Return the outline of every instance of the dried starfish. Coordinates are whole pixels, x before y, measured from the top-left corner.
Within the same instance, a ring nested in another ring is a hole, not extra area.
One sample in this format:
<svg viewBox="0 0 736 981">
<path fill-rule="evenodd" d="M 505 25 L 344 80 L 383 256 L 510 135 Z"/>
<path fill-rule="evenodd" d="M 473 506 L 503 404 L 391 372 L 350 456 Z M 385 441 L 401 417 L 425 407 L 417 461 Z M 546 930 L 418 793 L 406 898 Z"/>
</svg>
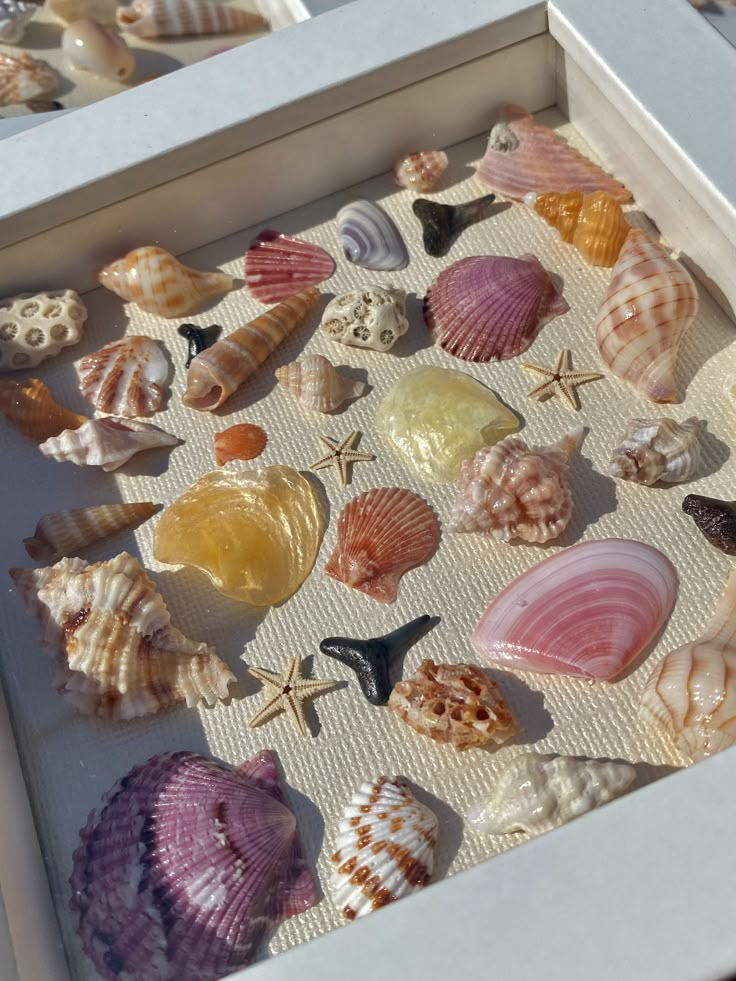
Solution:
<svg viewBox="0 0 736 981">
<path fill-rule="evenodd" d="M 334 467 L 338 472 L 342 486 L 348 484 L 347 473 L 347 465 L 357 462 L 368 462 L 374 459 L 373 454 L 361 452 L 349 449 L 359 432 L 351 432 L 340 444 L 324 436 L 318 437 L 322 443 L 330 452 L 314 463 L 310 465 L 310 469 L 315 471 L 329 467 Z"/>
<path fill-rule="evenodd" d="M 249 673 L 262 682 L 271 691 L 267 700 L 249 723 L 249 727 L 253 728 L 269 720 L 282 711 L 286 712 L 302 736 L 307 736 L 307 728 L 302 703 L 305 699 L 315 697 L 338 684 L 333 680 L 304 679 L 301 674 L 301 659 L 298 654 L 291 658 L 287 672 L 282 675 L 252 666 L 248 666 Z"/>
<path fill-rule="evenodd" d="M 528 393 L 528 397 L 540 400 L 550 397 L 560 396 L 573 411 L 578 411 L 580 407 L 578 402 L 576 390 L 577 386 L 603 377 L 601 373 L 591 372 L 576 372 L 571 370 L 570 351 L 565 349 L 560 353 L 555 370 L 527 362 L 521 363 L 523 368 L 544 377 L 544 381 Z"/>
</svg>

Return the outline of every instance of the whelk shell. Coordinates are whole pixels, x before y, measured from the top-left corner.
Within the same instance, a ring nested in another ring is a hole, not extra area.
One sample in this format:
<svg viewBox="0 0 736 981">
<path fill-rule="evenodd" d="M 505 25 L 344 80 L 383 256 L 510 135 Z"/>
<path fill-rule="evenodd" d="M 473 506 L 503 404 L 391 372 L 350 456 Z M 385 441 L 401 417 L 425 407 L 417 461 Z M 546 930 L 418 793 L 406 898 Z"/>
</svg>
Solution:
<svg viewBox="0 0 736 981">
<path fill-rule="evenodd" d="M 161 403 L 168 374 L 168 365 L 159 345 L 149 337 L 142 335 L 128 335 L 121 340 L 113 342 L 82 359 L 80 366 L 81 383 L 80 388 L 82 395 L 93 403 L 100 411 L 126 417 L 149 415 L 157 411 Z"/>
<path fill-rule="evenodd" d="M 403 780 L 381 776 L 372 783 L 364 783 L 353 795 L 338 826 L 335 851 L 330 859 L 334 867 L 331 880 L 333 902 L 346 920 L 353 920 L 399 899 L 427 885 L 432 874 L 438 829 L 438 820 L 431 810 L 417 801 Z"/>
<path fill-rule="evenodd" d="M 606 296 L 597 314 L 595 334 L 601 359 L 617 376 L 629 382 L 650 400 L 656 402 L 673 402 L 677 395 L 675 373 L 677 352 L 685 334 L 695 318 L 698 306 L 697 288 L 686 269 L 640 229 L 631 229 L 620 252 Z"/>
<path fill-rule="evenodd" d="M 497 256 L 474 256 L 457 261 L 443 270 L 426 291 L 423 310 L 425 322 L 436 343 L 453 356 L 470 362 L 487 362 L 495 359 L 504 360 L 518 355 L 529 347 L 539 329 L 554 318 L 567 312 L 569 307 L 548 273 L 534 255 L 529 254 L 516 258 Z"/>
<path fill-rule="evenodd" d="M 439 526 L 433 511 L 423 499 L 409 491 L 394 487 L 371 490 L 356 497 L 343 508 L 338 519 L 336 545 L 324 570 L 326 574 L 380 602 L 391 603 L 396 599 L 399 581 L 406 572 L 426 563 L 435 551 L 439 541 Z"/>
<path fill-rule="evenodd" d="M 268 22 L 259 14 L 203 0 L 134 0 L 129 4 L 119 6 L 116 15 L 116 23 L 119 28 L 138 37 L 148 38 L 264 31 L 268 29 Z"/>
<path fill-rule="evenodd" d="M 706 425 L 696 417 L 690 417 L 681 424 L 668 418 L 630 420 L 624 440 L 613 452 L 608 471 L 610 476 L 650 486 L 659 481 L 663 483 L 678 483 L 688 481 L 697 474 L 701 458 L 701 440 Z"/>
<path fill-rule="evenodd" d="M 85 951 L 101 976 L 109 981 L 132 979 L 136 981 L 215 981 L 253 962 L 265 934 L 282 921 L 315 905 L 320 898 L 300 847 L 295 816 L 288 808 L 272 754 L 266 749 L 235 769 L 189 752 L 165 753 L 134 768 L 105 794 L 99 807 L 90 814 L 73 857 L 70 908 Z"/>
<path fill-rule="evenodd" d="M 21 382 L 11 381 L 0 381 L 0 413 L 19 429 L 28 438 L 42 442 L 65 431 L 78 428 L 88 421 L 85 417 L 69 411 L 56 403 L 44 383 L 37 379 L 31 378 Z"/>
<path fill-rule="evenodd" d="M 202 272 L 186 267 L 163 248 L 152 246 L 144 246 L 133 250 L 124 257 L 109 264 L 97 273 L 99 283 L 125 300 L 135 302 L 140 309 L 167 318 L 172 318 L 190 315 L 212 298 L 232 289 L 232 277 L 220 272 Z"/>
<path fill-rule="evenodd" d="M 626 220 L 619 204 L 606 191 L 598 191 L 584 196 L 581 192 L 573 190 L 562 194 L 554 192 L 538 193 L 532 192 L 525 196 L 525 203 L 531 206 L 550 225 L 558 230 L 562 241 L 573 244 L 591 265 L 608 267 L 614 265 L 631 227 Z"/>
<path fill-rule="evenodd" d="M 349 346 L 355 346 L 384 352 L 390 349 L 399 337 L 403 336 L 408 330 L 408 321 L 405 315 L 406 293 L 401 289 L 370 284 L 363 288 L 338 295 L 326 305 L 319 327 L 334 340 Z"/>
<path fill-rule="evenodd" d="M 360 198 L 344 206 L 338 212 L 336 218 L 340 239 L 346 258 L 356 265 L 373 270 L 391 271 L 405 268 L 409 261 L 408 252 L 398 229 L 392 220 L 377 204 Z"/>
<path fill-rule="evenodd" d="M 682 510 L 694 519 L 696 525 L 708 541 L 717 548 L 729 555 L 736 555 L 736 502 L 728 502 L 699 495 L 687 495 L 682 502 Z"/>
<path fill-rule="evenodd" d="M 179 443 L 178 438 L 152 425 L 129 419 L 110 416 L 106 418 L 87 420 L 76 430 L 67 429 L 58 436 L 48 439 L 38 447 L 44 455 L 59 462 L 71 462 L 79 466 L 99 466 L 108 472 L 119 468 L 138 452 L 158 447 L 173 446 Z"/>
<path fill-rule="evenodd" d="M 461 232 L 466 228 L 494 214 L 492 206 L 496 199 L 495 194 L 489 194 L 475 200 L 457 205 L 449 205 L 421 198 L 417 199 L 413 202 L 412 209 L 422 226 L 424 250 L 427 254 L 434 257 L 444 256 Z"/>
<path fill-rule="evenodd" d="M 80 340 L 82 328 L 87 318 L 87 309 L 74 289 L 36 293 L 25 293 L 0 300 L 0 372 L 19 370 L 35 366 L 44 360 L 57 354 L 65 347 L 75 344 Z"/>
<path fill-rule="evenodd" d="M 467 813 L 466 820 L 474 830 L 494 834 L 504 834 L 521 831 L 536 834 L 551 830 L 625 794 L 636 780 L 636 770 L 629 764 L 591 759 L 583 760 L 568 756 L 545 755 L 531 752 L 516 757 L 502 772 L 494 792 L 488 799 L 474 804 Z"/>
<path fill-rule="evenodd" d="M 316 288 L 309 288 L 279 304 L 244 326 L 239 328 L 199 354 L 193 359 L 187 375 L 187 387 L 182 399 L 184 404 L 199 411 L 212 411 L 224 403 L 256 369 L 294 330 L 305 322 L 319 300 L 320 294 Z"/>
<path fill-rule="evenodd" d="M 277 380 L 306 408 L 325 413 L 333 412 L 348 400 L 357 398 L 364 395 L 367 387 L 364 382 L 353 380 L 338 372 L 327 358 L 321 355 L 307 355 L 300 361 L 293 362 L 277 369 L 275 373 Z"/>
<path fill-rule="evenodd" d="M 508 436 L 491 448 L 483 448 L 463 463 L 457 486 L 458 492 L 452 516 L 452 530 L 459 532 L 481 532 L 505 541 L 519 538 L 528 542 L 542 544 L 559 536 L 568 526 L 572 513 L 572 498 L 566 477 L 571 460 L 578 452 L 585 434 L 584 427 L 577 427 L 557 442 L 545 447 L 530 447 L 517 436 Z"/>
<path fill-rule="evenodd" d="M 22 0 L 0 0 L 0 42 L 7 44 L 18 44 L 22 39 L 27 26 L 37 8 L 36 4 Z"/>
<path fill-rule="evenodd" d="M 221 466 L 233 460 L 249 460 L 257 457 L 262 453 L 267 441 L 266 434 L 262 428 L 252 424 L 244 423 L 232 426 L 214 435 L 214 454 L 217 465 Z"/>
<path fill-rule="evenodd" d="M 649 725 L 664 731 L 684 755 L 693 761 L 698 761 L 736 744 L 736 572 L 731 572 L 726 588 L 713 616 L 697 639 L 668 653 L 654 670 L 643 691 L 639 711 L 639 718 Z"/>
<path fill-rule="evenodd" d="M 655 548 L 633 540 L 609 539 L 581 542 L 543 560 L 508 584 L 492 601 L 470 637 L 474 649 L 485 660 L 518 670 L 571 675 L 601 681 L 616 678 L 655 638 L 672 610 L 678 585 L 675 571 L 668 559 Z"/>
<path fill-rule="evenodd" d="M 441 743 L 449 743 L 458 751 L 493 743 L 500 745 L 515 734 L 515 725 L 512 715 L 499 693 L 497 684 L 486 676 L 480 668 L 466 664 L 437 664 L 426 658 L 413 675 L 397 683 L 394 687 L 387 706 L 415 731 Z"/>
<path fill-rule="evenodd" d="M 609 176 L 599 167 L 570 146 L 552 131 L 539 123 L 522 107 L 510 104 L 503 111 L 503 119 L 491 131 L 486 152 L 476 172 L 478 179 L 508 197 L 521 201 L 528 192 L 536 192 L 577 190 L 585 194 L 600 190 L 606 191 L 617 202 L 628 202 L 633 195 L 624 185 Z"/>
<path fill-rule="evenodd" d="M 209 705 L 228 697 L 228 685 L 237 679 L 207 644 L 191 642 L 171 624 L 170 616 L 161 596 L 137 559 L 124 552 L 110 560 L 91 564 L 79 558 L 63 558 L 53 566 L 37 569 L 10 569 L 10 574 L 28 613 L 40 620 L 42 644 L 54 653 L 56 690 L 81 713 L 112 719 L 129 719 L 153 713 L 183 700 L 191 708 L 203 699 Z"/>
<path fill-rule="evenodd" d="M 445 152 L 441 151 L 430 150 L 411 153 L 399 159 L 392 170 L 395 183 L 400 186 L 421 193 L 425 193 L 431 191 L 439 181 L 446 170 L 448 165 L 448 158 Z"/>
<path fill-rule="evenodd" d="M 95 506 L 46 514 L 38 522 L 33 536 L 22 540 L 26 551 L 33 560 L 54 562 L 62 557 L 74 555 L 78 550 L 108 537 L 132 525 L 147 520 L 155 513 L 156 506 L 149 502 L 125 504 L 121 503 Z"/>
<path fill-rule="evenodd" d="M 62 48 L 70 64 L 75 68 L 115 81 L 125 81 L 132 75 L 135 68 L 135 56 L 121 35 L 112 32 L 90 18 L 82 18 L 71 23 L 62 34 Z"/>
<path fill-rule="evenodd" d="M 335 271 L 335 263 L 331 256 L 321 248 L 307 241 L 270 230 L 263 230 L 251 243 L 245 255 L 245 280 L 249 290 L 256 299 L 265 304 L 276 303 L 330 278 Z"/>
<path fill-rule="evenodd" d="M 57 75 L 46 62 L 33 59 L 25 50 L 17 58 L 0 52 L 0 105 L 5 106 L 25 103 L 31 100 L 46 99 L 57 91 Z"/>
</svg>

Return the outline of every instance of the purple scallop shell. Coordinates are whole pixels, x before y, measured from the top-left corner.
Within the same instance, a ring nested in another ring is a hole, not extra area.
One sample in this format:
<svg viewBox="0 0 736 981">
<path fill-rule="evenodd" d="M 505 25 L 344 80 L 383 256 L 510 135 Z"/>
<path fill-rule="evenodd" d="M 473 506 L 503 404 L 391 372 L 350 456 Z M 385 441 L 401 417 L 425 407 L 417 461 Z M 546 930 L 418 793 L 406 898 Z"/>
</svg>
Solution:
<svg viewBox="0 0 736 981">
<path fill-rule="evenodd" d="M 285 919 L 314 905 L 319 898 L 312 876 L 303 859 L 296 831 L 296 817 L 287 807 L 271 752 L 264 750 L 235 770 L 189 752 L 164 753 L 131 770 L 104 796 L 101 806 L 91 813 L 73 858 L 71 909 L 85 950 L 102 977 L 111 981 L 215 981 L 252 962 L 265 933 Z"/>
<path fill-rule="evenodd" d="M 484 362 L 507 359 L 519 355 L 530 346 L 539 328 L 554 318 L 569 311 L 569 306 L 535 255 L 527 254 L 517 258 L 498 256 L 476 256 L 459 260 L 442 271 L 428 290 L 424 300 L 424 319 L 436 343 L 453 356 L 469 362 Z"/>
</svg>

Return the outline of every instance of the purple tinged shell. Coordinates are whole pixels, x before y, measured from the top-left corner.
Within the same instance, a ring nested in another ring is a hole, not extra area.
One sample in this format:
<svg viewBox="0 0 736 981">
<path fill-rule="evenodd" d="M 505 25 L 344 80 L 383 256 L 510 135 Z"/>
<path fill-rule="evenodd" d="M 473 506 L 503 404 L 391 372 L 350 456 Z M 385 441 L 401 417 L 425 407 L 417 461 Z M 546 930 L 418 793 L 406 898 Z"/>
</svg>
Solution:
<svg viewBox="0 0 736 981">
<path fill-rule="evenodd" d="M 336 218 L 341 244 L 347 259 L 356 265 L 373 270 L 391 271 L 405 268 L 409 261 L 408 252 L 399 231 L 393 221 L 378 205 L 363 199 L 358 199 L 342 207 L 338 212 Z"/>
<path fill-rule="evenodd" d="M 271 752 L 263 751 L 235 770 L 189 752 L 165 753 L 133 769 L 104 796 L 101 806 L 90 814 L 73 859 L 71 908 L 85 951 L 102 977 L 111 981 L 215 981 L 252 962 L 266 932 L 287 918 L 313 906 L 319 899 L 312 876 L 304 861 L 296 832 L 296 818 L 286 805 Z"/>
</svg>

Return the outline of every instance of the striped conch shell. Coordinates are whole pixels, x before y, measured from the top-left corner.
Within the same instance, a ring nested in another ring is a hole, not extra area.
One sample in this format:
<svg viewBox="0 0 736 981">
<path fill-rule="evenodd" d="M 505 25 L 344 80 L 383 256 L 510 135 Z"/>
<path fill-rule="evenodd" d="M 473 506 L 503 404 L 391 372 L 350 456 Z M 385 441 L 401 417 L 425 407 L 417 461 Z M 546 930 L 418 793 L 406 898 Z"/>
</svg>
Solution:
<svg viewBox="0 0 736 981">
<path fill-rule="evenodd" d="M 120 417 L 109 416 L 104 418 L 87 420 L 76 430 L 67 429 L 57 437 L 49 438 L 38 447 L 44 455 L 59 462 L 71 462 L 79 466 L 99 466 L 107 472 L 117 469 L 138 452 L 158 447 L 175 445 L 179 442 L 178 438 L 150 424 Z"/>
<path fill-rule="evenodd" d="M 118 7 L 115 21 L 120 29 L 143 38 L 166 37 L 264 31 L 268 29 L 268 22 L 258 14 L 202 0 L 135 0 L 131 4 Z"/>
<path fill-rule="evenodd" d="M 309 288 L 287 299 L 200 353 L 193 360 L 188 372 L 186 390 L 183 397 L 184 404 L 200 411 L 211 411 L 222 405 L 295 328 L 303 323 L 318 301 L 320 294 L 316 288 Z"/>
<path fill-rule="evenodd" d="M 5 106 L 24 103 L 36 99 L 46 99 L 57 91 L 57 75 L 46 62 L 33 59 L 26 51 L 16 58 L 0 52 L 0 105 Z"/>
<path fill-rule="evenodd" d="M 653 402 L 673 402 L 677 395 L 675 377 L 676 358 L 681 341 L 694 319 L 698 308 L 698 294 L 695 284 L 685 268 L 642 230 L 631 229 L 621 250 L 606 297 L 598 313 L 595 328 L 596 339 L 602 360 L 619 377 L 629 382 Z"/>
<path fill-rule="evenodd" d="M 277 380 L 306 408 L 325 413 L 334 411 L 347 400 L 360 397 L 366 390 L 366 384 L 360 381 L 354 381 L 339 373 L 327 358 L 321 355 L 308 355 L 301 360 L 279 367 L 275 373 Z"/>
<path fill-rule="evenodd" d="M 142 310 L 167 318 L 187 316 L 194 312 L 208 300 L 232 289 L 232 277 L 222 272 L 209 273 L 187 268 L 162 247 L 144 246 L 133 250 L 124 257 L 109 264 L 98 272 L 97 278 L 101 285 L 115 293 L 123 299 L 135 302 Z"/>
<path fill-rule="evenodd" d="M 129 526 L 147 520 L 156 510 L 155 504 L 148 502 L 126 504 L 122 503 L 95 506 L 46 514 L 38 523 L 33 536 L 23 540 L 26 551 L 33 560 L 54 562 L 62 557 L 74 555 L 78 550 L 108 537 Z"/>
<path fill-rule="evenodd" d="M 72 412 L 57 404 L 53 399 L 46 385 L 38 379 L 30 378 L 23 381 L 0 381 L 0 412 L 26 436 L 39 442 L 57 436 L 66 430 L 77 429 L 88 421 L 85 417 Z"/>
<path fill-rule="evenodd" d="M 531 192 L 525 196 L 525 203 L 533 208 L 550 225 L 558 230 L 562 241 L 573 244 L 591 265 L 605 267 L 614 265 L 631 227 L 626 220 L 619 204 L 603 190 L 586 196 L 575 190 L 562 194 L 554 192 L 537 193 Z"/>
</svg>

